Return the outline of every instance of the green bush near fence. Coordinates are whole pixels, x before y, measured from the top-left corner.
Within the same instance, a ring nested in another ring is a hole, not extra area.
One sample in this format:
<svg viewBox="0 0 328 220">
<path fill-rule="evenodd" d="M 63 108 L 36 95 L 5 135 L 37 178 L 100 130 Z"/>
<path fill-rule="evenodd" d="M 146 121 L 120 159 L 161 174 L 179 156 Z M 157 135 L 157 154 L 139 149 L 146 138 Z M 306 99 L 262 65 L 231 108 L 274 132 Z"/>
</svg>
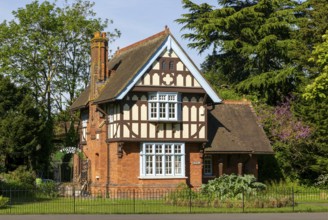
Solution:
<svg viewBox="0 0 328 220">
<path fill-rule="evenodd" d="M 9 201 L 9 198 L 1 196 L 0 197 L 0 208 L 5 207 Z"/>
<path fill-rule="evenodd" d="M 249 207 L 260 208 L 286 207 L 292 205 L 292 198 L 287 196 L 277 197 L 258 197 L 259 192 L 263 192 L 266 188 L 266 185 L 262 183 L 256 182 L 256 178 L 252 175 L 238 176 L 234 174 L 230 175 L 223 175 L 218 178 L 209 181 L 208 184 L 203 185 L 199 192 L 192 190 L 186 185 L 179 185 L 176 190 L 168 194 L 165 198 L 165 203 L 178 206 L 183 206 L 190 205 L 196 207 L 232 208 L 245 208 L 244 200 L 246 197 L 248 201 L 247 203 Z"/>
</svg>

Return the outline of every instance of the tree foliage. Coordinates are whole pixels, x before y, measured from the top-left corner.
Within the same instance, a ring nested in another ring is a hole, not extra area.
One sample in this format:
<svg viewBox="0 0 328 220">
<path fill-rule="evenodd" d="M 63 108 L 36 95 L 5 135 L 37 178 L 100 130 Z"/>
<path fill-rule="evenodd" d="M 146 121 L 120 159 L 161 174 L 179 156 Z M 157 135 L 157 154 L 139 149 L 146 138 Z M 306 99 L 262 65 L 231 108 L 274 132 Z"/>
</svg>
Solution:
<svg viewBox="0 0 328 220">
<path fill-rule="evenodd" d="M 48 1 L 35 1 L 13 12 L 14 19 L 10 21 L 3 21 L 0 25 L 0 75 L 7 76 L 17 85 L 25 85 L 31 89 L 32 96 L 40 111 L 40 115 L 44 119 L 45 127 L 42 132 L 40 142 L 41 150 L 44 156 L 39 158 L 41 164 L 47 164 L 50 160 L 50 155 L 53 151 L 53 140 L 55 127 L 59 124 L 63 124 L 64 128 L 60 131 L 73 137 L 68 139 L 74 139 L 74 135 L 70 125 L 65 122 L 71 122 L 74 126 L 74 120 L 69 113 L 66 108 L 70 106 L 79 93 L 86 87 L 89 80 L 90 50 L 90 41 L 95 31 L 102 31 L 113 21 L 98 19 L 93 9 L 94 3 L 87 0 L 77 0 L 71 4 L 67 2 L 61 7 L 56 4 L 57 2 L 52 3 Z M 112 42 L 120 33 L 115 29 L 107 34 Z M 46 171 L 48 167 L 44 167 L 43 170 Z"/>
<path fill-rule="evenodd" d="M 305 99 L 314 99 L 319 101 L 323 101 L 327 99 L 328 99 L 328 32 L 324 35 L 323 36 L 324 42 L 319 44 L 314 47 L 313 55 L 310 59 L 310 61 L 315 62 L 319 70 L 318 76 L 313 80 L 313 82 L 306 86 L 304 95 Z"/>
<path fill-rule="evenodd" d="M 191 31 L 183 36 L 193 42 L 188 45 L 196 49 L 200 52 L 204 52 L 207 48 L 212 48 L 213 52 L 207 57 L 205 63 L 201 66 L 205 72 L 210 72 L 217 75 L 221 83 L 233 85 L 243 81 L 247 79 L 249 81 L 239 85 L 239 89 L 245 92 L 256 91 L 261 95 L 265 89 L 270 88 L 272 91 L 266 95 L 276 92 L 270 99 L 277 99 L 291 91 L 293 83 L 289 82 L 295 80 L 293 67 L 288 65 L 290 60 L 289 49 L 295 42 L 291 37 L 291 33 L 293 29 L 293 25 L 296 21 L 293 11 L 294 2 L 286 0 L 270 1 L 266 0 L 252 1 L 218 0 L 219 7 L 211 6 L 205 3 L 198 5 L 189 0 L 183 0 L 184 8 L 189 10 L 189 14 L 183 14 L 181 19 L 177 19 L 178 23 L 183 24 L 183 29 Z M 265 80 L 273 76 L 278 76 L 272 81 Z"/>
<path fill-rule="evenodd" d="M 182 36 L 190 41 L 189 47 L 196 49 L 200 53 L 210 51 L 201 67 L 208 79 L 224 97 L 238 99 L 245 96 L 249 97 L 254 101 L 266 132 L 276 153 L 275 158 L 285 178 L 299 179 L 303 182 L 313 183 L 318 176 L 328 173 L 328 152 L 327 95 L 328 88 L 327 73 L 327 64 L 328 38 L 326 32 L 328 28 L 328 3 L 324 0 L 307 0 L 303 1 L 285 0 L 218 0 L 217 7 L 206 3 L 196 4 L 189 0 L 183 0 L 183 6 L 187 11 L 177 21 L 187 33 Z"/>
<path fill-rule="evenodd" d="M 38 151 L 37 147 L 39 143 L 40 134 L 44 128 L 44 125 L 39 109 L 38 109 L 29 89 L 26 86 L 18 87 L 11 83 L 8 77 L 4 77 L 0 75 L 0 151 L 0 158 L 2 171 L 11 171 L 15 169 L 20 165 L 24 165 L 30 168 L 35 168 L 36 164 L 35 161 L 41 156 Z"/>
</svg>

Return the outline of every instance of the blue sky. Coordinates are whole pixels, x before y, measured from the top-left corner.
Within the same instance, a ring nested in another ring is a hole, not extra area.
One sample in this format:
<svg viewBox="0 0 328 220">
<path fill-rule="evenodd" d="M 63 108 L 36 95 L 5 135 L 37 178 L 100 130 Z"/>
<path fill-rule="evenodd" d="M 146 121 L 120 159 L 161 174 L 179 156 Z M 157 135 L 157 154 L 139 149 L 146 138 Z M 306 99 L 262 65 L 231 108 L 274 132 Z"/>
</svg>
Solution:
<svg viewBox="0 0 328 220">
<path fill-rule="evenodd" d="M 113 44 L 109 45 L 110 49 L 115 51 L 117 47 L 124 47 L 164 30 L 166 24 L 169 28 L 181 45 L 198 67 L 203 61 L 206 54 L 199 55 L 198 52 L 187 47 L 188 41 L 181 38 L 182 32 L 180 30 L 182 26 L 173 21 L 181 17 L 181 14 L 188 12 L 182 8 L 181 0 L 94 0 L 95 4 L 94 9 L 97 14 L 97 17 L 104 19 L 108 18 L 115 22 L 106 30 L 109 31 L 115 28 L 119 29 L 122 34 L 120 38 L 116 40 Z M 11 12 L 32 2 L 31 0 L 0 0 L 0 22 L 13 19 Z M 206 2 L 206 0 L 194 0 L 195 3 L 201 3 Z M 62 5 L 65 0 L 58 0 L 58 5 Z M 73 2 L 72 0 L 68 0 L 69 4 Z"/>
</svg>

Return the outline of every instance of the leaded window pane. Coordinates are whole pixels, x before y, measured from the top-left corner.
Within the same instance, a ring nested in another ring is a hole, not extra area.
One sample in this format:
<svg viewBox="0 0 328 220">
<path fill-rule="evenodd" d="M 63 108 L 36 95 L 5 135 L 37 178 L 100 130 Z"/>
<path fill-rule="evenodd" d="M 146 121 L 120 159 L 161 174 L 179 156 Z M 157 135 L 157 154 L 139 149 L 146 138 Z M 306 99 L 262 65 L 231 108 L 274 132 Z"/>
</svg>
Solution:
<svg viewBox="0 0 328 220">
<path fill-rule="evenodd" d="M 146 174 L 153 174 L 153 156 L 151 156 L 147 155 L 146 158 Z"/>
<path fill-rule="evenodd" d="M 164 103 L 159 103 L 159 117 L 161 118 L 165 118 L 166 116 L 166 104 Z"/>
<path fill-rule="evenodd" d="M 165 156 L 165 173 L 168 174 L 172 174 L 172 156 Z"/>
<path fill-rule="evenodd" d="M 175 118 L 176 117 L 175 112 L 175 108 L 176 110 L 175 105 L 174 103 L 169 103 L 169 118 Z"/>
<path fill-rule="evenodd" d="M 181 161 L 182 163 L 181 156 L 175 156 L 175 174 L 178 175 L 182 174 L 182 166 Z"/>
<path fill-rule="evenodd" d="M 162 156 L 158 156 L 154 157 L 156 158 L 156 174 L 163 174 L 162 169 L 163 165 L 162 160 Z"/>
</svg>

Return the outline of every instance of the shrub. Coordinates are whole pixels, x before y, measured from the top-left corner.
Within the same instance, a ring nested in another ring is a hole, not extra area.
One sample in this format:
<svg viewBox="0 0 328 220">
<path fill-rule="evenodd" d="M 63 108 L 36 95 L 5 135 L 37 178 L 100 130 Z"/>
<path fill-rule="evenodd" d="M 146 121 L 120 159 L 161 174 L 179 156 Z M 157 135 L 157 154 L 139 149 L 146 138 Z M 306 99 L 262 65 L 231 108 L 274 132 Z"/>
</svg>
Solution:
<svg viewBox="0 0 328 220">
<path fill-rule="evenodd" d="M 51 198 L 55 198 L 59 195 L 59 191 L 57 183 L 54 181 L 49 180 L 45 181 L 43 180 L 42 182 L 37 184 L 37 192 L 38 196 L 43 197 Z"/>
<path fill-rule="evenodd" d="M 211 180 L 206 184 L 202 186 L 202 193 L 210 197 L 215 197 L 221 200 L 230 199 L 241 199 L 243 192 L 245 196 L 256 195 L 258 191 L 266 189 L 266 185 L 262 183 L 256 182 L 256 178 L 252 175 L 237 176 L 233 174 L 231 175 L 223 175 L 218 178 Z"/>
<path fill-rule="evenodd" d="M 185 184 L 179 184 L 175 190 L 167 194 L 165 198 L 166 203 L 173 205 L 184 206 L 189 205 L 190 201 L 190 199 L 195 200 L 193 199 L 197 198 L 197 193 L 193 191 Z"/>
<path fill-rule="evenodd" d="M 20 166 L 15 170 L 11 172 L 7 173 L 2 173 L 1 176 L 3 187 L 4 188 L 19 189 L 24 190 L 33 189 L 34 187 L 35 175 L 34 171 L 30 170 L 29 170 L 24 166 Z"/>
<path fill-rule="evenodd" d="M 316 184 L 315 182 L 315 186 L 320 187 L 318 188 L 328 189 L 328 174 L 321 174 L 317 179 Z"/>
<path fill-rule="evenodd" d="M 7 206 L 5 205 L 9 202 L 9 198 L 1 196 L 0 197 L 0 208 L 5 207 L 3 206 Z"/>
</svg>

